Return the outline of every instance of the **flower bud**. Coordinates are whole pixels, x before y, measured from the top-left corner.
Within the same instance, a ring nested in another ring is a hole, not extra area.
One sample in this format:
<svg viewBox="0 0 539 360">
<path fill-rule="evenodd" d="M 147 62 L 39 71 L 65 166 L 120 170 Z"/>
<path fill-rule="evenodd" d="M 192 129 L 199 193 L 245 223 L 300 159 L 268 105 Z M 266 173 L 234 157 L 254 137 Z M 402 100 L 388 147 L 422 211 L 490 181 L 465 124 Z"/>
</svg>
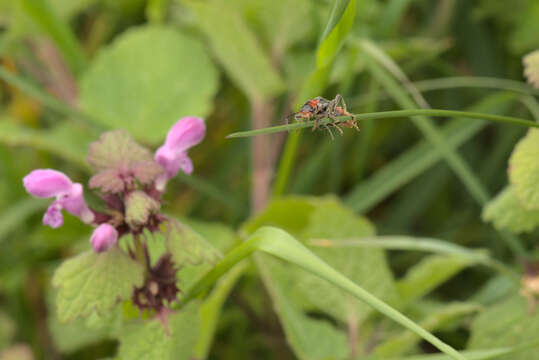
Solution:
<svg viewBox="0 0 539 360">
<path fill-rule="evenodd" d="M 94 231 L 90 239 L 94 252 L 102 252 L 106 251 L 113 245 L 117 242 L 118 234 L 117 230 L 110 224 L 105 223 L 98 226 Z"/>
</svg>

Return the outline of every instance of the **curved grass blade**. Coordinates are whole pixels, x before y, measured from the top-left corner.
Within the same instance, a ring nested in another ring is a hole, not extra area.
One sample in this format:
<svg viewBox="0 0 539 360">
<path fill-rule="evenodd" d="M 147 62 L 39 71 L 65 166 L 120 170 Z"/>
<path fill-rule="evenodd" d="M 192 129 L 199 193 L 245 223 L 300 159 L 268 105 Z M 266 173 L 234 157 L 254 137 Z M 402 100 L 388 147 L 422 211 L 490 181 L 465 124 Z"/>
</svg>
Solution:
<svg viewBox="0 0 539 360">
<path fill-rule="evenodd" d="M 312 239 L 308 241 L 309 245 L 323 247 L 375 247 L 390 250 L 422 251 L 465 258 L 492 268 L 510 276 L 518 282 L 518 277 L 513 271 L 501 262 L 491 257 L 486 249 L 476 249 L 472 250 L 446 241 L 432 238 L 421 238 L 406 236 L 377 236 L 373 237 L 346 239 Z"/>
<path fill-rule="evenodd" d="M 196 297 L 206 291 L 225 273 L 236 264 L 256 251 L 261 251 L 292 263 L 324 279 L 346 291 L 388 317 L 417 334 L 453 359 L 464 360 L 466 359 L 454 349 L 387 304 L 377 298 L 332 268 L 311 252 L 307 248 L 286 232 L 280 229 L 272 227 L 263 227 L 258 230 L 245 242 L 230 252 L 210 271 L 202 278 L 180 302 L 179 307 L 183 306 Z"/>
</svg>

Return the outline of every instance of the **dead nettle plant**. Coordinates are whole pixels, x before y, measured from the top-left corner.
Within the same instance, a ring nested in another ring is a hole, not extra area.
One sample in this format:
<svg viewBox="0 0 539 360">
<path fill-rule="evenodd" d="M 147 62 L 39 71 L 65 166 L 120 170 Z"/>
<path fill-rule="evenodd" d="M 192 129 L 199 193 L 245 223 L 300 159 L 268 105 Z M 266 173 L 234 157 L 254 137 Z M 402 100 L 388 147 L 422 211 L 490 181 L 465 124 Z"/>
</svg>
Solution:
<svg viewBox="0 0 539 360">
<path fill-rule="evenodd" d="M 36 169 L 22 179 L 27 192 L 37 198 L 55 198 L 43 216 L 43 224 L 56 229 L 63 225 L 63 210 L 75 216 L 85 223 L 95 228 L 90 238 L 93 251 L 89 251 L 65 261 L 56 272 L 53 279 L 53 285 L 58 288 L 57 305 L 58 316 L 61 321 L 88 316 L 95 311 L 101 315 L 110 310 L 120 301 L 129 299 L 139 308 L 159 317 L 166 327 L 170 304 L 176 300 L 180 291 L 177 285 L 176 274 L 184 262 L 199 263 L 203 257 L 214 259 L 219 256 L 217 252 L 203 252 L 198 248 L 203 240 L 187 226 L 161 212 L 162 196 L 168 181 L 180 171 L 190 175 L 193 171 L 193 164 L 187 153 L 190 148 L 201 142 L 205 134 L 205 125 L 202 119 L 195 117 L 183 117 L 171 128 L 164 143 L 154 154 L 139 144 L 126 132 L 121 130 L 104 133 L 99 140 L 91 144 L 87 160 L 96 172 L 89 182 L 89 187 L 95 190 L 106 205 L 100 210 L 90 208 L 84 198 L 82 184 L 74 182 L 62 172 L 50 169 Z M 166 251 L 152 264 L 147 241 L 155 238 L 155 234 L 161 234 Z"/>
</svg>

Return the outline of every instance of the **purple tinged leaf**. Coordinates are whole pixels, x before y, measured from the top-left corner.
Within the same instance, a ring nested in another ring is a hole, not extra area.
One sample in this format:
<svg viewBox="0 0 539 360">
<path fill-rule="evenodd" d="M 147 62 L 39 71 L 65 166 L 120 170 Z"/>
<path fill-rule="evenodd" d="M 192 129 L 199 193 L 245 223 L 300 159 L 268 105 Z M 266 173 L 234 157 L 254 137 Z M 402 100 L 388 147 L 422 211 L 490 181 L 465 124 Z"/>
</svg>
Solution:
<svg viewBox="0 0 539 360">
<path fill-rule="evenodd" d="M 118 193 L 123 191 L 137 180 L 143 184 L 149 184 L 155 180 L 163 171 L 159 165 L 152 158 L 151 152 L 147 149 L 135 142 L 131 136 L 122 130 L 118 130 L 105 133 L 101 136 L 99 140 L 91 144 L 87 160 L 98 173 L 91 179 L 89 184 L 91 188 L 99 188 L 104 192 Z"/>
</svg>

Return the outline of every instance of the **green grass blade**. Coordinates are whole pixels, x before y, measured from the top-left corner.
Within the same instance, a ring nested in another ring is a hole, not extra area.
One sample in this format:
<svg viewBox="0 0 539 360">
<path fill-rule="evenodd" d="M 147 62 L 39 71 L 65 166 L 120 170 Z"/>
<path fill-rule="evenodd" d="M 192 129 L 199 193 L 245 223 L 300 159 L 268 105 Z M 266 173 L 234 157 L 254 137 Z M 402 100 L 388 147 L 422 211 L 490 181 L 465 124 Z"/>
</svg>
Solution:
<svg viewBox="0 0 539 360">
<path fill-rule="evenodd" d="M 352 26 L 356 13 L 357 0 L 351 0 L 345 1 L 339 0 L 335 0 L 334 6 L 317 52 L 317 66 L 304 85 L 297 98 L 295 108 L 298 108 L 308 99 L 321 94 L 325 87 L 329 79 L 329 74 L 332 66 L 333 60 L 341 47 Z M 281 159 L 278 168 L 272 191 L 272 196 L 277 197 L 282 195 L 287 187 L 294 163 L 298 147 L 300 142 L 301 132 L 293 132 L 287 139 Z"/>
<path fill-rule="evenodd" d="M 510 276 L 518 282 L 518 277 L 514 271 L 507 267 L 501 262 L 491 257 L 486 249 L 476 249 L 472 250 L 446 241 L 432 238 L 422 238 L 406 236 L 377 236 L 373 237 L 352 239 L 312 239 L 308 241 L 309 245 L 323 247 L 369 247 L 382 248 L 388 250 L 420 251 L 453 256 L 458 256 L 485 265 Z"/>
<path fill-rule="evenodd" d="M 201 306 L 200 312 L 201 320 L 201 327 L 198 336 L 198 340 L 195 349 L 195 354 L 197 359 L 206 359 L 209 353 L 215 333 L 217 329 L 218 320 L 223 306 L 226 299 L 241 276 L 248 267 L 249 263 L 245 261 L 239 263 L 235 266 L 225 275 L 219 280 L 212 292 Z"/>
<path fill-rule="evenodd" d="M 12 73 L 3 68 L 0 68 L 0 78 L 23 92 L 29 96 L 37 100 L 47 107 L 65 116 L 68 116 L 86 125 L 90 125 L 95 129 L 103 130 L 89 115 L 81 112 L 62 102 L 44 91 L 36 84 L 27 79 L 23 78 Z"/>
<path fill-rule="evenodd" d="M 66 24 L 57 16 L 49 5 L 46 0 L 21 0 L 20 2 L 25 13 L 40 27 L 42 31 L 49 35 L 55 42 L 68 64 L 71 70 L 75 74 L 81 74 L 87 65 L 86 57 L 75 36 L 67 24 Z"/>
<path fill-rule="evenodd" d="M 441 153 L 436 151 L 433 145 L 424 139 L 413 147 L 386 165 L 368 179 L 356 185 L 345 197 L 345 204 L 357 211 L 363 213 L 369 210 L 403 185 L 409 182 L 442 159 Z M 464 119 L 453 119 L 441 129 L 442 135 L 451 147 L 457 148 L 471 138 L 488 124 L 484 122 L 470 122 Z M 479 111 L 502 111 L 515 97 L 511 94 L 499 94 L 490 96 L 470 108 Z"/>
<path fill-rule="evenodd" d="M 50 201 L 42 199 L 27 198 L 18 202 L 3 212 L 0 216 L 0 243 L 6 239 L 6 235 L 20 226 L 26 221 L 27 217 L 37 212 L 45 209 L 49 205 Z"/>
<path fill-rule="evenodd" d="M 332 268 L 311 252 L 307 248 L 286 232 L 280 229 L 272 227 L 263 227 L 258 230 L 245 242 L 230 252 L 211 270 L 204 276 L 180 302 L 181 307 L 197 296 L 206 291 L 225 273 L 234 265 L 256 251 L 261 251 L 292 263 L 326 280 L 356 297 L 391 319 L 417 334 L 440 350 L 454 359 L 465 360 L 465 358 L 454 349 L 387 304 L 377 298 Z"/>
<path fill-rule="evenodd" d="M 512 91 L 524 94 L 539 96 L 539 89 L 536 89 L 525 83 L 513 80 L 489 77 L 481 77 L 467 76 L 465 77 L 450 77 L 424 80 L 415 82 L 413 83 L 415 87 L 421 91 L 427 91 L 456 88 L 488 88 L 498 90 L 503 90 Z"/>
<path fill-rule="evenodd" d="M 437 109 L 411 109 L 409 110 L 399 110 L 359 114 L 355 115 L 358 121 L 366 120 L 385 119 L 407 117 L 427 116 L 432 117 L 458 117 L 463 118 L 484 120 L 501 123 L 529 127 L 539 128 L 539 123 L 521 118 L 481 113 L 449 110 Z M 280 132 L 314 127 L 314 121 L 306 121 L 304 122 L 277 126 L 241 132 L 237 132 L 227 135 L 227 138 L 238 138 L 249 137 Z M 344 116 L 338 118 L 337 122 L 329 119 L 322 120 L 318 123 L 322 125 L 332 122 L 338 123 L 350 120 L 350 117 Z M 438 140 L 440 135 L 437 129 L 436 138 Z M 429 135 L 432 129 L 429 126 Z"/>
</svg>

